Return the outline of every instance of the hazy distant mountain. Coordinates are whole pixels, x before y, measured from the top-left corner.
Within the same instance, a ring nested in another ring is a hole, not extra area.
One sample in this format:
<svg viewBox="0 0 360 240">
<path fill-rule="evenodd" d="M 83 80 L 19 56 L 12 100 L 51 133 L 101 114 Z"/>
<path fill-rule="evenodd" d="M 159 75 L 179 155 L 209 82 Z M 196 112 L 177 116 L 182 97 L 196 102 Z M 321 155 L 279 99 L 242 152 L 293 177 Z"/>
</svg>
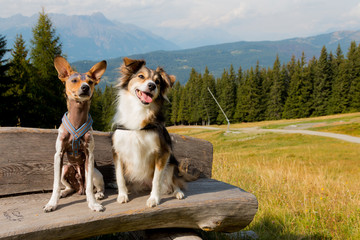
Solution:
<svg viewBox="0 0 360 240">
<path fill-rule="evenodd" d="M 341 31 L 304 38 L 296 38 L 277 41 L 261 41 L 253 42 L 245 41 L 215 45 L 183 50 L 173 50 L 178 49 L 176 45 L 164 39 L 134 25 L 115 22 L 108 20 L 101 12 L 88 16 L 68 16 L 60 14 L 49 14 L 63 43 L 63 50 L 70 62 L 75 62 L 74 64 L 79 71 L 86 71 L 97 61 L 104 59 L 108 60 L 109 65 L 103 79 L 102 84 L 114 82 L 118 76 L 118 68 L 122 61 L 123 56 L 146 59 L 149 67 L 163 66 L 169 73 L 174 74 L 181 83 L 185 83 L 188 79 L 191 68 L 195 68 L 198 72 L 203 72 L 206 65 L 215 77 L 221 76 L 223 70 L 232 64 L 236 70 L 241 66 L 244 70 L 255 66 L 258 60 L 261 67 L 272 67 L 277 54 L 283 63 L 287 63 L 294 54 L 298 59 L 304 51 L 308 59 L 320 55 L 321 48 L 325 45 L 328 51 L 334 53 L 339 43 L 345 55 L 351 41 L 360 42 L 360 31 Z M 37 21 L 38 15 L 27 17 L 16 15 L 8 18 L 0 18 L 0 34 L 5 35 L 8 42 L 7 48 L 12 48 L 16 34 L 22 33 L 28 46 L 32 35 L 31 31 Z"/>
<path fill-rule="evenodd" d="M 67 55 L 69 61 L 90 60 L 99 60 L 106 59 L 133 54 L 161 50 L 170 50 L 179 49 L 175 44 L 151 33 L 151 32 L 130 24 L 124 24 L 110 21 L 102 13 L 96 13 L 89 16 L 79 15 L 68 16 L 61 14 L 49 14 L 63 45 L 63 53 Z M 27 45 L 30 46 L 30 40 L 32 36 L 32 29 L 35 25 L 39 16 L 26 17 L 21 15 L 16 15 L 8 18 L 0 18 L 0 33 L 6 36 L 8 43 L 7 47 L 12 49 L 16 34 L 22 33 Z"/>
<path fill-rule="evenodd" d="M 188 79 L 191 68 L 195 68 L 199 72 L 203 73 L 206 66 L 215 77 L 220 77 L 225 68 L 228 69 L 232 63 L 236 71 L 240 66 L 244 69 L 255 67 L 258 60 L 261 67 L 272 67 L 278 53 L 281 62 L 286 63 L 290 60 L 293 54 L 297 59 L 301 57 L 303 51 L 308 60 L 314 56 L 318 57 L 324 44 L 330 54 L 331 50 L 334 54 L 339 43 L 345 56 L 352 40 L 360 44 L 360 31 L 341 31 L 305 38 L 297 38 L 278 41 L 244 42 L 239 42 L 208 46 L 185 50 L 169 51 L 158 51 L 149 53 L 133 55 L 127 57 L 145 59 L 150 67 L 162 66 L 169 74 L 175 74 L 181 83 L 185 83 Z M 113 84 L 119 76 L 117 69 L 122 62 L 122 57 L 109 60 L 109 66 L 104 76 L 105 81 L 101 84 Z M 80 70 L 86 71 L 94 62 L 77 62 L 73 64 Z"/>
</svg>

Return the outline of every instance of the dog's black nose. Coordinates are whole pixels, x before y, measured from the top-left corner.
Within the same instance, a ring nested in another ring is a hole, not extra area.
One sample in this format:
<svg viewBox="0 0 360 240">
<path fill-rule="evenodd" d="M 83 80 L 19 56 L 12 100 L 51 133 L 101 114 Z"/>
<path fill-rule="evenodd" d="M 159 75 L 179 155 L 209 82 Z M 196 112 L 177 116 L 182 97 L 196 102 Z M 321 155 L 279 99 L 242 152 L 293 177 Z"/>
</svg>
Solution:
<svg viewBox="0 0 360 240">
<path fill-rule="evenodd" d="M 80 85 L 82 86 L 80 87 L 82 92 L 85 93 L 89 92 L 90 88 L 89 85 L 83 84 L 84 85 Z"/>
<path fill-rule="evenodd" d="M 156 87 L 155 83 L 149 82 L 148 85 L 149 90 L 152 91 L 156 88 Z"/>
<path fill-rule="evenodd" d="M 90 88 L 88 85 L 84 84 L 82 85 L 81 86 L 81 90 L 84 92 L 88 92 Z"/>
</svg>

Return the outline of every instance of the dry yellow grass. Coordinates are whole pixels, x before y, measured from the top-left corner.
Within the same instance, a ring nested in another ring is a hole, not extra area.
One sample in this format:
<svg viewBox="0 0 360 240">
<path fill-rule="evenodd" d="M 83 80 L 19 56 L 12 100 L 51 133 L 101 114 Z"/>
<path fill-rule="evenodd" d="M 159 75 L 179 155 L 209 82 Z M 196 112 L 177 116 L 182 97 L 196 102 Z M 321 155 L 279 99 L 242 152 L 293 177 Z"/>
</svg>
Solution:
<svg viewBox="0 0 360 240">
<path fill-rule="evenodd" d="M 360 239 L 360 148 L 358 144 L 344 142 L 329 138 L 293 134 L 257 133 L 237 134 L 229 133 L 219 130 L 212 130 L 181 128 L 172 127 L 168 131 L 175 133 L 201 138 L 210 141 L 214 147 L 213 178 L 235 185 L 255 195 L 259 202 L 259 210 L 254 220 L 247 229 L 252 230 L 258 234 L 260 239 Z M 263 122 L 259 125 L 268 125 Z"/>
</svg>

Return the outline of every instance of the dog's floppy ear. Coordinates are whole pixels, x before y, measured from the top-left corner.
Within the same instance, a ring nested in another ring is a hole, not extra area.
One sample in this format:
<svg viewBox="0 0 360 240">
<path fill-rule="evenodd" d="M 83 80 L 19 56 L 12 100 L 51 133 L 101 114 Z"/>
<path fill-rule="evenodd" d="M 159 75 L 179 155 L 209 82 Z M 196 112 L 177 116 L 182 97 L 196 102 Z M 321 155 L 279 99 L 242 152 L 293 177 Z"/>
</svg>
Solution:
<svg viewBox="0 0 360 240">
<path fill-rule="evenodd" d="M 92 67 L 88 72 L 95 81 L 95 84 L 97 84 L 99 83 L 102 76 L 105 72 L 107 67 L 107 63 L 104 59 L 103 61 L 99 62 Z"/>
<path fill-rule="evenodd" d="M 173 75 L 169 75 L 160 67 L 159 66 L 156 70 L 156 72 L 160 75 L 162 80 L 161 83 L 161 94 L 166 101 L 170 102 L 168 98 L 167 99 L 167 94 L 170 89 L 173 85 L 176 80 L 176 77 Z"/>
<path fill-rule="evenodd" d="M 167 86 L 167 87 L 171 88 L 176 80 L 176 77 L 173 75 L 169 75 L 160 67 L 159 66 L 156 70 L 156 72 L 158 72 L 163 80 L 164 80 Z"/>
<path fill-rule="evenodd" d="M 73 71 L 70 65 L 65 58 L 64 58 L 60 56 L 56 56 L 54 60 L 54 65 L 58 73 L 58 77 L 62 82 L 66 82 L 67 78 L 73 73 Z"/>
<path fill-rule="evenodd" d="M 174 75 L 169 75 L 170 79 L 170 86 L 172 87 L 174 84 L 176 80 L 176 76 Z"/>
<path fill-rule="evenodd" d="M 119 87 L 126 88 L 130 79 L 131 79 L 132 75 L 136 73 L 140 68 L 146 64 L 145 60 L 138 60 L 130 59 L 126 57 L 123 58 L 123 63 L 120 68 L 120 73 L 121 71 L 122 76 L 120 79 Z"/>
<path fill-rule="evenodd" d="M 140 60 L 130 59 L 126 57 L 124 57 L 123 60 L 124 63 L 121 69 L 122 73 L 125 74 L 129 73 L 134 73 L 138 71 L 142 66 L 146 64 L 145 60 Z M 127 70 L 124 72 L 125 68 Z"/>
</svg>

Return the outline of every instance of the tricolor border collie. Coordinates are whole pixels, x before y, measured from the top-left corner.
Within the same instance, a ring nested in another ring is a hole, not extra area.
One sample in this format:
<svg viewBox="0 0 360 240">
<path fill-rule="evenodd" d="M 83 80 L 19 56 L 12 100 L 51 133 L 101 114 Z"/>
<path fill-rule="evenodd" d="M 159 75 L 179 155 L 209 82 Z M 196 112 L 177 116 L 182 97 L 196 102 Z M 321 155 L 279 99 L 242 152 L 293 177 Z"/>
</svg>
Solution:
<svg viewBox="0 0 360 240">
<path fill-rule="evenodd" d="M 164 125 L 164 118 L 161 111 L 164 101 L 167 100 L 166 94 L 176 80 L 175 76 L 167 74 L 163 69 L 159 67 L 155 70 L 147 68 L 145 60 L 136 60 L 124 58 L 123 63 L 120 69 L 122 76 L 119 80 L 116 113 L 114 119 L 114 124 L 116 128 L 112 137 L 113 147 L 113 152 L 118 190 L 117 202 L 121 203 L 125 203 L 129 201 L 128 194 L 128 188 L 132 191 L 151 189 L 150 196 L 146 204 L 149 207 L 154 207 L 160 203 L 161 194 L 166 193 L 173 193 L 177 199 L 184 199 L 184 194 L 181 190 L 184 186 L 184 181 L 177 175 L 179 173 L 176 160 L 172 153 L 172 149 L 171 138 Z"/>
</svg>

